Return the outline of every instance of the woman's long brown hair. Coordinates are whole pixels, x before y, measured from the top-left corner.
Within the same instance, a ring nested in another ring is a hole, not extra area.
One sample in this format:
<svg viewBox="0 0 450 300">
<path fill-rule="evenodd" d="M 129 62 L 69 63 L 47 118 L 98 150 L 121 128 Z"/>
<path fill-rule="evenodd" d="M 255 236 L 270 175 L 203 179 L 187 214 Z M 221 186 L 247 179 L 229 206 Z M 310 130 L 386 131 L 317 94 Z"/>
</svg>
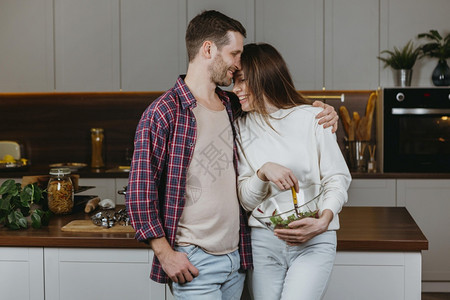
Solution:
<svg viewBox="0 0 450 300">
<path fill-rule="evenodd" d="M 274 106 L 280 109 L 290 108 L 304 104 L 311 104 L 311 101 L 306 99 L 296 91 L 294 84 L 286 63 L 279 52 L 272 46 L 266 43 L 252 43 L 244 46 L 244 50 L 241 56 L 241 64 L 244 75 L 248 82 L 248 87 L 254 95 L 254 99 L 253 106 L 256 112 L 262 115 L 263 119 L 268 123 L 269 115 L 265 105 L 264 99 Z"/>
</svg>

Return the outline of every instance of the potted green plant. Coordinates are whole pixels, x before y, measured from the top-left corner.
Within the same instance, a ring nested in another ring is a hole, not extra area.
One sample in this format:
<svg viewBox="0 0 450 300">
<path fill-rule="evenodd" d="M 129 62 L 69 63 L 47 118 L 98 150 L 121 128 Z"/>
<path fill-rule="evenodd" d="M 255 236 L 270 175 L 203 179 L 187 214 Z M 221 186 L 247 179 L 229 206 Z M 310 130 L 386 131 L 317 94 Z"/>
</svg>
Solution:
<svg viewBox="0 0 450 300">
<path fill-rule="evenodd" d="M 384 62 L 384 67 L 390 67 L 394 70 L 395 78 L 394 76 L 396 85 L 403 86 L 410 86 L 411 82 L 412 73 L 412 69 L 416 61 L 419 57 L 420 53 L 420 47 L 415 47 L 412 41 L 409 41 L 406 45 L 401 48 L 400 49 L 394 46 L 393 51 L 389 50 L 384 50 L 379 54 L 388 54 L 388 57 L 377 56 L 378 59 Z"/>
<path fill-rule="evenodd" d="M 51 214 L 50 211 L 41 208 L 44 198 L 44 192 L 36 183 L 27 185 L 22 188 L 20 183 L 16 183 L 15 181 L 10 179 L 5 181 L 0 187 L 0 225 L 3 225 L 8 228 L 16 230 L 24 228 L 28 228 L 28 219 L 32 220 L 30 225 L 34 228 L 39 228 L 43 225 L 47 225 Z"/>
<path fill-rule="evenodd" d="M 446 86 L 450 85 L 450 69 L 447 63 L 446 59 L 450 57 L 450 32 L 444 37 L 436 30 L 430 30 L 429 33 L 422 33 L 418 35 L 418 38 L 421 39 L 425 38 L 432 41 L 421 46 L 421 57 L 426 56 L 433 58 L 438 58 L 438 63 L 434 70 L 433 69 L 432 78 L 433 84 L 437 86 Z"/>
</svg>

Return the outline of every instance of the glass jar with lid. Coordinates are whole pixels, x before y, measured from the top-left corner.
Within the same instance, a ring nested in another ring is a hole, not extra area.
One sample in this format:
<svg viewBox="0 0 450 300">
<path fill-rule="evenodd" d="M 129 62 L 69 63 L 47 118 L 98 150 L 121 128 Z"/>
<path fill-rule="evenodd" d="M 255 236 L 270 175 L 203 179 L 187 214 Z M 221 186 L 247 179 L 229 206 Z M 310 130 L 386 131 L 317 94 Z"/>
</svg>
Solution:
<svg viewBox="0 0 450 300">
<path fill-rule="evenodd" d="M 51 211 L 56 214 L 67 214 L 71 213 L 74 205 L 74 189 L 72 181 L 70 177 L 71 172 L 69 168 L 54 168 L 50 170 L 50 177 L 47 188 L 48 206 Z"/>
<path fill-rule="evenodd" d="M 101 128 L 91 128 L 91 134 L 92 152 L 91 167 L 94 168 L 102 168 L 105 166 L 103 158 L 103 150 L 104 130 Z"/>
</svg>

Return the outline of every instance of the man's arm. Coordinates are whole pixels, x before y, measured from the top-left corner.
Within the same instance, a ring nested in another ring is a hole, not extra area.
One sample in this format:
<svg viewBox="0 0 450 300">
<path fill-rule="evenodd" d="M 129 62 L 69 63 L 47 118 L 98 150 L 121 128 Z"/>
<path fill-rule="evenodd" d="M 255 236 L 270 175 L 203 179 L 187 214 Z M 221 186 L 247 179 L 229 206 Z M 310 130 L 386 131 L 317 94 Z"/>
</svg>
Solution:
<svg viewBox="0 0 450 300">
<path fill-rule="evenodd" d="M 194 277 L 198 275 L 198 271 L 189 261 L 186 254 L 174 250 L 170 245 L 165 235 L 159 210 L 159 203 L 158 186 L 161 181 L 161 177 L 164 172 L 167 147 L 168 125 L 170 121 L 166 119 L 163 113 L 155 107 L 153 110 L 146 111 L 146 115 L 141 118 L 136 131 L 135 142 L 135 148 L 126 197 L 127 210 L 129 214 L 131 222 L 136 231 L 136 238 L 141 241 L 148 241 L 149 244 L 160 263 L 162 268 L 167 275 L 173 282 L 184 283 L 188 281 L 192 281 Z"/>
<path fill-rule="evenodd" d="M 151 238 L 160 237 L 164 236 L 164 230 L 160 218 L 159 207 L 158 182 L 165 164 L 166 141 L 164 129 L 160 122 L 154 120 L 154 113 L 145 112 L 148 114 L 142 117 L 138 125 L 135 136 L 133 157 L 131 165 L 126 196 L 126 205 L 131 224 L 136 231 L 136 239 L 140 241 L 146 241 Z"/>
</svg>

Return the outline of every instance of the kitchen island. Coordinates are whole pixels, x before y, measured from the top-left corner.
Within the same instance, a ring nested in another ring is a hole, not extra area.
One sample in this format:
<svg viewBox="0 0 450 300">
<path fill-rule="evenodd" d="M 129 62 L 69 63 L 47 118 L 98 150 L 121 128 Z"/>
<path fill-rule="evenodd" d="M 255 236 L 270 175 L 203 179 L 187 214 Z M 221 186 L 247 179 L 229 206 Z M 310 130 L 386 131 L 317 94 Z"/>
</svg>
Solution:
<svg viewBox="0 0 450 300">
<path fill-rule="evenodd" d="M 0 288 L 8 299 L 101 299 L 105 297 L 109 299 L 173 299 L 165 286 L 152 282 L 148 277 L 153 254 L 148 246 L 135 240 L 133 233 L 92 233 L 62 232 L 60 228 L 75 219 L 89 219 L 89 215 L 80 212 L 75 214 L 53 217 L 47 228 L 16 231 L 0 228 L 0 278 L 7 278 L 0 282 Z M 345 207 L 340 214 L 341 228 L 338 232 L 338 253 L 330 283 L 324 299 L 363 299 L 402 299 L 420 299 L 421 289 L 421 251 L 428 249 L 428 241 L 404 207 Z"/>
</svg>

